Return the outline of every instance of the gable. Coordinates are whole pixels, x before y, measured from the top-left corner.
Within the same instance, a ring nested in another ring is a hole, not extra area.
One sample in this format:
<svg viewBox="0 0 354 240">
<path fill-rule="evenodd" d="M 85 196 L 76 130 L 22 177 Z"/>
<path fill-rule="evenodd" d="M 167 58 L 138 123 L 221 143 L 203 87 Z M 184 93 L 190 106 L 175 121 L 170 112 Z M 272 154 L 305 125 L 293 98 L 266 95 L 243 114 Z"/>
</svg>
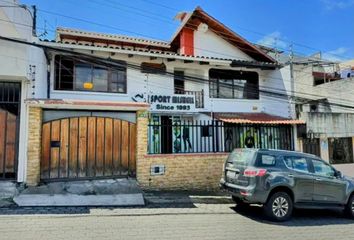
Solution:
<svg viewBox="0 0 354 240">
<path fill-rule="evenodd" d="M 240 49 L 222 38 L 212 31 L 208 29 L 208 30 L 204 31 L 199 28 L 194 31 L 194 55 L 199 56 L 214 57 L 218 58 L 235 59 L 251 61 L 254 60 Z"/>
<path fill-rule="evenodd" d="M 216 34 L 220 38 L 227 42 L 236 48 L 231 50 L 234 55 L 235 53 L 235 49 L 242 50 L 242 52 L 250 57 L 255 61 L 271 63 L 277 62 L 271 57 L 265 53 L 259 48 L 231 30 L 220 22 L 205 12 L 198 6 L 192 13 L 180 13 L 175 17 L 183 22 L 182 23 L 178 30 L 174 35 L 170 43 L 171 49 L 175 51 L 179 49 L 182 54 L 189 55 L 198 55 L 194 53 L 194 46 L 190 47 L 185 45 L 186 41 L 185 37 L 188 32 L 192 31 L 195 33 L 206 26 L 207 30 Z M 228 46 L 224 42 L 222 45 L 223 47 Z M 230 50 L 230 45 L 226 49 Z M 241 54 L 238 51 L 236 55 Z M 211 35 L 209 39 L 213 38 Z M 183 50 L 187 50 L 186 52 Z"/>
</svg>

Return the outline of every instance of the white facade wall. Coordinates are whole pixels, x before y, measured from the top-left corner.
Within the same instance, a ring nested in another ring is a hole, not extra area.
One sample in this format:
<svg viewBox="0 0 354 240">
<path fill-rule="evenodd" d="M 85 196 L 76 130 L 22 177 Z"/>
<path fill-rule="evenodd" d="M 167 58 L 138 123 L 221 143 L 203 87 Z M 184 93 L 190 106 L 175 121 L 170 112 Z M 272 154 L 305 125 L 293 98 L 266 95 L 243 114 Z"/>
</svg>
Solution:
<svg viewBox="0 0 354 240">
<path fill-rule="evenodd" d="M 27 131 L 28 127 L 27 118 L 27 107 L 24 100 L 31 98 L 46 98 L 46 86 L 47 64 L 43 51 L 38 48 L 25 45 L 4 40 L 0 40 L 0 81 L 15 82 L 21 83 L 21 104 L 19 138 L 18 169 L 18 175 L 17 180 L 21 182 L 25 181 L 25 177 L 27 157 Z M 32 18 L 28 10 L 17 7 L 11 8 L 0 8 L 0 35 L 4 37 L 33 42 L 38 42 L 37 38 L 32 36 Z M 12 5 L 19 2 L 12 0 L 3 1 L 4 5 Z M 33 74 L 30 74 L 30 64 L 32 71 Z"/>
<path fill-rule="evenodd" d="M 256 70 L 250 69 L 234 68 L 224 66 L 208 65 L 201 65 L 198 63 L 187 63 L 177 60 L 172 62 L 168 62 L 163 59 L 158 59 L 151 61 L 149 57 L 136 56 L 128 58 L 127 55 L 120 54 L 116 54 L 110 58 L 126 61 L 140 66 L 141 62 L 152 62 L 159 63 L 163 62 L 166 66 L 167 72 L 172 73 L 176 70 L 180 70 L 184 71 L 186 76 L 193 76 L 198 78 L 198 81 L 185 81 L 185 90 L 192 91 L 204 91 L 204 109 L 197 109 L 197 112 L 264 112 L 275 115 L 286 117 L 290 117 L 289 108 L 289 103 L 287 99 L 280 99 L 260 93 L 260 100 L 238 99 L 222 99 L 209 97 L 209 69 L 213 68 L 249 71 L 256 71 L 259 75 L 259 87 L 268 91 L 274 91 L 274 89 L 283 94 L 286 94 L 285 86 L 281 80 L 282 76 L 279 70 L 267 71 Z M 54 99 L 69 99 L 92 100 L 131 102 L 133 96 L 139 93 L 165 95 L 170 95 L 174 94 L 174 77 L 169 74 L 162 75 L 141 73 L 139 70 L 127 68 L 127 94 L 106 93 L 73 91 L 66 91 L 54 90 L 54 63 L 52 59 L 51 70 L 51 75 L 50 96 Z M 97 56 L 108 57 L 109 53 L 98 53 Z M 42 89 L 42 86 L 37 87 Z"/>
<path fill-rule="evenodd" d="M 202 28 L 206 24 L 201 24 L 199 28 L 194 32 L 194 55 L 199 56 L 204 56 L 220 58 L 231 59 L 235 59 L 246 60 L 250 61 L 253 59 L 241 50 L 237 48 L 219 36 L 215 33 L 208 29 Z"/>
<path fill-rule="evenodd" d="M 312 66 L 296 66 L 294 70 L 295 84 L 295 91 L 298 96 L 315 100 L 327 98 L 330 103 L 332 103 L 330 111 L 335 112 L 341 113 L 350 112 L 354 113 L 354 109 L 344 107 L 336 106 L 336 104 L 349 105 L 354 101 L 354 79 L 348 78 L 322 84 L 314 86 L 314 82 L 312 72 Z M 308 111 L 310 110 L 305 107 L 304 111 Z"/>
</svg>

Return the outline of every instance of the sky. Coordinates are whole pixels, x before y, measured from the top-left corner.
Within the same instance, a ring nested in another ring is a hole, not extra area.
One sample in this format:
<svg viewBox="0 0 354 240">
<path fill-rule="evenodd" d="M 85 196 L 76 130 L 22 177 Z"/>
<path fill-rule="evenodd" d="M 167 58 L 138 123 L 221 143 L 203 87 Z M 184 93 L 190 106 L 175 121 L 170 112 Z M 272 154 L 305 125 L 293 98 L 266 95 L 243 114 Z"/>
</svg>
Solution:
<svg viewBox="0 0 354 240">
<path fill-rule="evenodd" d="M 332 60 L 346 60 L 354 58 L 354 0 L 209 0 L 119 0 L 19 0 L 22 4 L 36 5 L 38 9 L 38 34 L 41 38 L 54 39 L 55 27 L 66 27 L 98 32 L 135 36 L 169 41 L 180 23 L 173 18 L 177 13 L 183 11 L 192 11 L 196 6 L 200 6 L 206 12 L 251 42 L 276 47 L 282 50 L 289 51 L 291 44 L 295 54 L 310 55 L 321 51 L 323 57 Z M 44 29 L 48 30 L 46 35 Z"/>
</svg>

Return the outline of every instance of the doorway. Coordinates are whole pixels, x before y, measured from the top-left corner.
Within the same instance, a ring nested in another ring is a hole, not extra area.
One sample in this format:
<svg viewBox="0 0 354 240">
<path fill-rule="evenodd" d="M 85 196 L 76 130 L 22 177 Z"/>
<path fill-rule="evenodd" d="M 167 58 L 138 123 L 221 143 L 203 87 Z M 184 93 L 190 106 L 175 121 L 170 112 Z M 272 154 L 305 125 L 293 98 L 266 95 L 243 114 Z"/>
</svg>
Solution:
<svg viewBox="0 0 354 240">
<path fill-rule="evenodd" d="M 173 143 L 172 134 L 172 120 L 170 116 L 161 116 L 161 153 L 167 154 L 168 153 L 172 153 L 172 141 Z"/>
<path fill-rule="evenodd" d="M 19 137 L 18 131 L 19 127 L 20 113 L 20 102 L 21 98 L 20 95 L 21 83 L 1 82 L 0 83 L 0 146 L 0 180 L 15 180 L 17 176 L 18 149 Z"/>
</svg>

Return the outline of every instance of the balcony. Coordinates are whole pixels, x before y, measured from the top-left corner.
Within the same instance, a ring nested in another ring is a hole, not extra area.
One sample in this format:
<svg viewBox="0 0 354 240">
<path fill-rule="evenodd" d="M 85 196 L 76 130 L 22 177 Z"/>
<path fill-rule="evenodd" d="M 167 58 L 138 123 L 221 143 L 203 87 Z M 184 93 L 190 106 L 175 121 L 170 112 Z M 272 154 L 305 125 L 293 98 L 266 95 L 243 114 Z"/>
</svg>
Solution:
<svg viewBox="0 0 354 240">
<path fill-rule="evenodd" d="M 175 94 L 188 95 L 194 95 L 195 97 L 195 105 L 197 109 L 204 108 L 204 92 L 203 90 L 199 91 L 180 90 L 175 90 Z"/>
</svg>

